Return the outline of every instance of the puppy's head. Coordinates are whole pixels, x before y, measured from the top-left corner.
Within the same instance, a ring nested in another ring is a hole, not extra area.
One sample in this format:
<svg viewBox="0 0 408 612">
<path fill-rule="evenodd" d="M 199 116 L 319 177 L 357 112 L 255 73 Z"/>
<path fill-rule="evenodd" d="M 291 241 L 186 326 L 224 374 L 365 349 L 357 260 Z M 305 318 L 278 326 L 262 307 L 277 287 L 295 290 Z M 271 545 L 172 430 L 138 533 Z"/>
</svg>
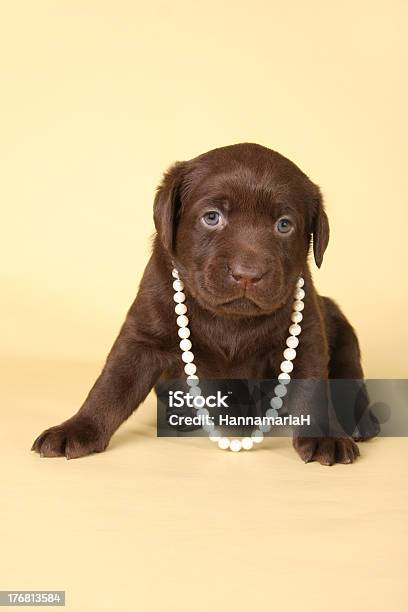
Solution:
<svg viewBox="0 0 408 612">
<path fill-rule="evenodd" d="M 289 299 L 297 278 L 305 269 L 311 237 L 316 264 L 320 267 L 329 237 L 329 226 L 319 190 L 296 165 L 276 152 L 259 145 L 244 143 L 216 149 L 186 162 L 177 162 L 166 174 L 156 194 L 154 205 L 154 218 L 159 240 L 178 268 L 189 293 L 206 309 L 227 316 L 251 316 L 271 313 Z"/>
</svg>

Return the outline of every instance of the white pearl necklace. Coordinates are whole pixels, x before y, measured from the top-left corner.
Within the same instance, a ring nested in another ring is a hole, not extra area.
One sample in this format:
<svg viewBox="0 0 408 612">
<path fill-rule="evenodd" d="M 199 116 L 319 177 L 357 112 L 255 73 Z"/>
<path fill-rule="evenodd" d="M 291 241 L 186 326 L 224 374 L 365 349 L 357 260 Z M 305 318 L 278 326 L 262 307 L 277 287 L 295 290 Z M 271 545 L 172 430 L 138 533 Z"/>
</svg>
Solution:
<svg viewBox="0 0 408 612">
<path fill-rule="evenodd" d="M 291 321 L 289 328 L 289 335 L 286 341 L 286 347 L 283 352 L 284 359 L 279 366 L 281 371 L 278 377 L 279 383 L 274 390 L 274 395 L 270 402 L 270 407 L 264 415 L 269 418 L 276 417 L 283 404 L 283 398 L 287 393 L 287 386 L 290 382 L 293 369 L 293 362 L 296 357 L 296 349 L 299 344 L 299 337 L 301 333 L 300 323 L 303 318 L 302 312 L 304 308 L 304 280 L 301 276 L 296 283 Z M 184 363 L 184 371 L 187 376 L 187 383 L 190 387 L 190 394 L 194 397 L 193 404 L 197 398 L 201 398 L 200 405 L 202 406 L 202 398 L 194 357 L 188 324 L 187 309 L 185 302 L 184 284 L 180 278 L 178 270 L 173 267 L 172 274 L 173 278 L 174 300 L 176 302 L 175 311 L 177 315 L 178 334 L 180 338 L 179 346 L 182 352 L 181 358 Z M 208 432 L 210 440 L 217 443 L 219 449 L 237 452 L 242 449 L 250 451 L 255 443 L 260 444 L 264 438 L 263 433 L 270 431 L 272 425 L 266 424 L 253 431 L 250 437 L 245 437 L 241 440 L 228 438 L 222 435 L 209 420 L 203 427 Z M 209 412 L 206 408 L 199 407 L 196 415 L 209 416 Z"/>
</svg>

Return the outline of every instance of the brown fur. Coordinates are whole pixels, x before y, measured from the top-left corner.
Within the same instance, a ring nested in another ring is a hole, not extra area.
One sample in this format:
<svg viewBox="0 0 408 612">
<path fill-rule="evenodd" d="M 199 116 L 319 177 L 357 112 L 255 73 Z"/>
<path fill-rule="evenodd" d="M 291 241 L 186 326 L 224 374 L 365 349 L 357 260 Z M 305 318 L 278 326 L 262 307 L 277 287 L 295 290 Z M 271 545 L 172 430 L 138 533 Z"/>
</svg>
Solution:
<svg viewBox="0 0 408 612">
<path fill-rule="evenodd" d="M 47 457 L 62 456 L 74 458 L 105 450 L 112 435 L 145 398 L 160 377 L 182 377 L 183 372 L 175 320 L 171 272 L 173 259 L 185 284 L 195 359 L 200 376 L 204 378 L 274 378 L 278 373 L 292 307 L 292 292 L 299 273 L 305 278 L 306 293 L 302 336 L 295 365 L 297 379 L 363 378 L 356 334 L 337 306 L 327 298 L 320 298 L 315 291 L 307 261 L 311 241 L 316 264 L 320 267 L 329 237 L 329 226 L 319 190 L 296 165 L 276 152 L 255 144 L 246 143 L 213 150 L 187 162 L 178 162 L 166 173 L 155 197 L 154 216 L 157 232 L 152 255 L 144 273 L 137 296 L 109 355 L 103 370 L 78 413 L 60 425 L 46 430 L 34 442 L 33 449 Z M 351 437 L 333 434 L 317 438 L 303 437 L 294 431 L 294 447 L 304 461 L 316 460 L 327 465 L 337 462 L 350 464 L 360 452 Z M 201 218 L 205 212 L 214 209 L 222 211 L 225 226 L 215 228 L 205 226 Z M 294 229 L 290 235 L 278 235 L 274 224 L 283 214 L 292 220 Z M 369 431 L 360 437 L 369 437 L 373 433 Z"/>
</svg>

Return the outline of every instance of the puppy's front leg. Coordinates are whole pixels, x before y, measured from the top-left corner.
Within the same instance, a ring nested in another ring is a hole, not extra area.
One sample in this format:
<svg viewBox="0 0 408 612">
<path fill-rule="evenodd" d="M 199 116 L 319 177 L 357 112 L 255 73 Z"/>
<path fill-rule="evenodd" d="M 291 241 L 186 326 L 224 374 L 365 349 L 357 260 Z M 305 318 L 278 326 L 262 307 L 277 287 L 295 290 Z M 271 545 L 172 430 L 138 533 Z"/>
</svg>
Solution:
<svg viewBox="0 0 408 612">
<path fill-rule="evenodd" d="M 299 360 L 296 364 L 296 377 L 289 398 L 288 412 L 294 417 L 309 416 L 312 424 L 295 427 L 293 433 L 293 445 L 300 457 L 305 462 L 316 461 L 323 465 L 331 465 L 335 463 L 351 464 L 360 453 L 357 444 L 342 431 L 334 417 L 333 410 L 329 398 L 327 347 L 322 335 L 318 330 L 306 328 L 302 349 Z"/>
<path fill-rule="evenodd" d="M 323 465 L 332 465 L 336 463 L 348 464 L 353 462 L 360 453 L 357 444 L 341 430 L 334 421 L 330 413 L 331 405 L 329 401 L 327 380 L 307 377 L 296 381 L 290 403 L 289 412 L 294 416 L 309 415 L 312 423 L 294 428 L 293 437 L 293 445 L 300 457 L 305 462 L 316 461 Z"/>
<path fill-rule="evenodd" d="M 131 317 L 125 323 L 109 355 L 104 368 L 80 410 L 71 418 L 56 426 L 46 430 L 35 440 L 32 449 L 46 457 L 64 456 L 68 459 L 77 458 L 91 453 L 105 450 L 113 433 L 132 413 L 145 398 L 159 377 L 171 360 L 171 355 L 155 347 L 153 343 L 139 336 L 133 326 Z"/>
</svg>

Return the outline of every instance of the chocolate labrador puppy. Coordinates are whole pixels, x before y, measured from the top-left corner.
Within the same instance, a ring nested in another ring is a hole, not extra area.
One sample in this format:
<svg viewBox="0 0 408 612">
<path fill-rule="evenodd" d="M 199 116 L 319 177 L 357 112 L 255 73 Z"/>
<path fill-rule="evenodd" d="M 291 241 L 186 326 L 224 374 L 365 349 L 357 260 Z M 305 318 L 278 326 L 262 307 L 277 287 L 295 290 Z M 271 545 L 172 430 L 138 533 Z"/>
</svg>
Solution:
<svg viewBox="0 0 408 612">
<path fill-rule="evenodd" d="M 293 292 L 298 276 L 304 276 L 306 293 L 302 334 L 295 365 L 296 379 L 363 379 L 357 336 L 334 301 L 318 295 L 314 287 L 307 261 L 311 243 L 316 264 L 320 268 L 329 238 L 329 226 L 319 188 L 293 163 L 275 151 L 256 144 L 244 143 L 216 149 L 188 161 L 176 162 L 164 176 L 154 200 L 154 220 L 157 231 L 152 255 L 144 273 L 138 293 L 100 375 L 79 411 L 61 424 L 46 430 L 36 439 L 32 448 L 43 456 L 75 458 L 106 449 L 113 433 L 134 411 L 161 377 L 182 378 L 184 374 L 175 319 L 171 270 L 174 262 L 185 285 L 196 365 L 202 378 L 273 379 L 278 374 L 292 309 Z M 360 453 L 352 437 L 336 432 L 317 437 L 305 436 L 294 430 L 294 447 L 304 462 L 316 460 L 322 464 L 351 463 Z M 369 427 L 358 434 L 359 440 L 370 437 L 377 432 Z M 313 401 L 306 396 L 301 401 Z"/>
</svg>

